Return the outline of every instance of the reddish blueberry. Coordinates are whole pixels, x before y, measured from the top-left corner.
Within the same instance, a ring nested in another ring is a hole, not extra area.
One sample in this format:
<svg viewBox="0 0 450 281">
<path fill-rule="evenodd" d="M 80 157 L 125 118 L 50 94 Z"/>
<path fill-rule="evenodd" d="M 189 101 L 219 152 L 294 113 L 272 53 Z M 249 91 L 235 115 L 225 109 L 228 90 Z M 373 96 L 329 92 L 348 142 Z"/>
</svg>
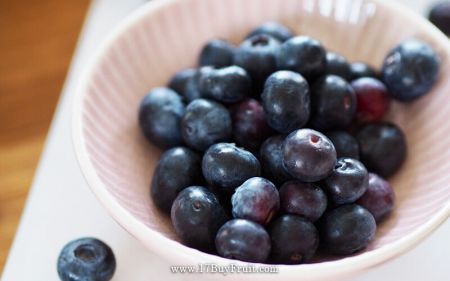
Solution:
<svg viewBox="0 0 450 281">
<path fill-rule="evenodd" d="M 386 86 L 380 81 L 374 78 L 366 77 L 352 81 L 351 85 L 354 90 L 356 95 L 357 103 L 356 118 L 360 121 L 367 122 L 374 121 L 378 121 L 382 119 L 387 111 L 389 107 L 390 101 L 387 90 Z"/>
<path fill-rule="evenodd" d="M 374 217 L 377 222 L 382 221 L 386 216 L 390 214 L 393 209 L 395 201 L 395 195 L 394 191 L 388 181 L 373 173 L 369 173 L 369 178 L 368 187 L 366 191 L 362 196 L 356 203 L 367 209 Z"/>
</svg>

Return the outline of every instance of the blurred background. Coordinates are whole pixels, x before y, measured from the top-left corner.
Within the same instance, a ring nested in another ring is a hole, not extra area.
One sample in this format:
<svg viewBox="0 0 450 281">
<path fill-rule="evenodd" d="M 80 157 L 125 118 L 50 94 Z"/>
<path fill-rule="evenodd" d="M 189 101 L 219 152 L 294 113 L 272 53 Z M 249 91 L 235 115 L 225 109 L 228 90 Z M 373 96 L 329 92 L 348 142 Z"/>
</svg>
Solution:
<svg viewBox="0 0 450 281">
<path fill-rule="evenodd" d="M 26 2 L 14 0 L 0 0 L 0 191 L 0 273 L 2 270 L 15 233 L 26 198 L 55 108 L 59 97 L 83 21 L 91 1 L 85 0 L 30 0 Z M 432 6 L 438 2 L 434 0 L 401 0 L 407 4 L 413 2 L 426 17 Z M 447 0 L 446 9 L 439 9 L 440 24 L 449 30 L 450 4 Z"/>
</svg>

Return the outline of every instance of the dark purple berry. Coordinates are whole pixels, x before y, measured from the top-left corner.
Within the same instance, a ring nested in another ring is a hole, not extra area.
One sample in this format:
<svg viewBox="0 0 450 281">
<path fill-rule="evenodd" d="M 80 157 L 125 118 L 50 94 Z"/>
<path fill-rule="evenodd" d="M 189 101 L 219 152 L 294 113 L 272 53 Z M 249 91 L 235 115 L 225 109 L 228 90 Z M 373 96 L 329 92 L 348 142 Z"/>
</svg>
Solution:
<svg viewBox="0 0 450 281">
<path fill-rule="evenodd" d="M 272 22 L 266 22 L 259 26 L 251 32 L 250 33 L 247 37 L 248 38 L 252 37 L 256 35 L 260 35 L 263 34 L 271 36 L 281 42 L 283 42 L 293 37 L 293 34 L 291 30 L 285 26 L 277 22 L 276 22 L 270 21 Z"/>
<path fill-rule="evenodd" d="M 114 254 L 108 245 L 96 238 L 82 238 L 80 239 L 74 240 L 65 245 L 58 258 L 57 267 L 58 275 L 62 281 L 87 281 L 91 280 L 100 281 L 108 281 L 112 279 L 116 268 L 116 262 Z"/>
<path fill-rule="evenodd" d="M 395 195 L 394 191 L 388 181 L 373 173 L 369 173 L 369 180 L 368 187 L 365 193 L 360 197 L 356 203 L 367 209 L 374 217 L 377 222 L 382 221 L 386 216 L 390 214 L 393 209 L 395 200 Z"/>
<path fill-rule="evenodd" d="M 280 196 L 280 210 L 284 213 L 302 216 L 311 221 L 314 222 L 319 219 L 327 208 L 327 197 L 323 190 L 314 184 L 301 182 L 296 180 L 294 181 L 288 181 L 282 185 L 279 192 Z"/>
<path fill-rule="evenodd" d="M 411 39 L 403 42 L 389 52 L 383 63 L 382 72 L 382 80 L 386 85 L 392 98 L 405 102 L 414 100 L 424 95 L 429 92 L 437 80 L 440 66 L 440 60 L 434 49 L 427 43 L 415 39 Z"/>
<path fill-rule="evenodd" d="M 318 130 L 325 130 L 345 128 L 350 124 L 356 111 L 356 98 L 353 88 L 343 78 L 333 75 L 328 75 L 315 82 L 311 90 L 311 116 L 310 123 L 312 127 Z"/>
<path fill-rule="evenodd" d="M 236 66 L 230 66 L 217 69 L 212 69 L 203 73 L 199 79 L 199 89 L 204 97 L 213 99 L 225 103 L 232 103 L 237 102 L 243 99 L 251 93 L 251 80 L 247 73 L 243 68 Z"/>
<path fill-rule="evenodd" d="M 351 72 L 350 65 L 346 59 L 342 56 L 336 53 L 330 52 L 328 52 L 326 56 L 326 74 L 330 74 L 339 76 L 343 78 L 348 81 L 352 80 L 351 79 L 352 74 Z"/>
<path fill-rule="evenodd" d="M 368 182 L 368 172 L 364 165 L 357 160 L 350 158 L 339 158 L 336 163 L 335 169 L 332 172 L 323 182 L 323 186 L 329 197 L 335 204 L 341 204 L 352 203 L 362 196 L 363 193 L 367 190 Z"/>
<path fill-rule="evenodd" d="M 233 144 L 227 143 L 218 143 L 211 146 L 204 154 L 202 162 L 202 168 L 203 174 L 208 183 L 228 191 L 233 191 L 245 181 L 252 177 L 260 176 L 260 165 L 258 159 L 251 153 L 243 149 L 237 147 Z"/>
<path fill-rule="evenodd" d="M 407 146 L 405 136 L 401 129 L 392 123 L 384 122 L 376 122 L 372 123 L 368 123 L 359 129 L 356 135 L 360 149 L 360 160 L 362 161 L 369 171 L 376 173 L 383 177 L 388 177 L 394 174 L 400 167 L 406 158 L 407 150 Z"/>
<path fill-rule="evenodd" d="M 217 251 L 221 256 L 230 259 L 234 259 L 249 262 L 264 263 L 268 258 L 270 252 L 271 246 L 270 238 L 266 230 L 260 225 L 252 221 L 241 219 L 233 219 L 224 224 L 218 231 L 215 242 Z"/>
<path fill-rule="evenodd" d="M 429 20 L 445 34 L 450 37 L 450 1 L 442 1 L 442 2 L 435 4 L 432 8 L 429 15 Z"/>
<path fill-rule="evenodd" d="M 325 249 L 332 254 L 341 255 L 349 255 L 365 248 L 374 238 L 376 230 L 376 223 L 374 218 L 369 211 L 359 205 L 353 204 L 348 205 L 344 205 L 325 213 L 322 221 L 320 230 L 321 234 L 321 242 Z"/>
<path fill-rule="evenodd" d="M 367 77 L 354 80 L 351 85 L 354 90 L 356 95 L 357 103 L 356 117 L 358 120 L 363 122 L 378 121 L 382 119 L 389 108 L 390 101 L 387 90 L 386 86 L 380 81 L 374 78 Z"/>
<path fill-rule="evenodd" d="M 151 185 L 151 197 L 154 203 L 158 208 L 167 213 L 170 213 L 172 204 L 178 193 L 183 189 L 192 185 L 201 183 L 202 178 L 201 167 L 201 157 L 196 152 L 184 147 L 177 147 L 166 151 L 161 157 L 155 169 Z"/>
<path fill-rule="evenodd" d="M 285 169 L 283 163 L 282 147 L 285 137 L 281 135 L 269 137 L 262 145 L 260 151 L 259 159 L 260 159 L 264 177 L 265 177 L 277 184 L 280 185 L 289 180 L 293 178 Z"/>
<path fill-rule="evenodd" d="M 140 105 L 138 116 L 140 127 L 145 137 L 152 143 L 161 148 L 170 148 L 182 144 L 182 137 L 180 131 L 180 121 L 185 111 L 185 107 L 180 96 L 175 92 L 168 88 L 153 88 L 143 99 Z"/>
<path fill-rule="evenodd" d="M 234 217 L 237 218 L 247 219 L 258 223 L 265 226 L 275 216 L 279 209 L 280 201 L 278 191 L 274 184 L 266 179 L 259 177 L 254 177 L 247 180 L 236 189 L 231 199 L 232 203 L 232 212 Z"/>
<path fill-rule="evenodd" d="M 230 108 L 233 122 L 233 137 L 237 145 L 245 148 L 251 151 L 257 151 L 263 142 L 274 133 L 267 123 L 264 111 L 262 105 L 256 99 L 247 99 Z"/>
<path fill-rule="evenodd" d="M 307 262 L 315 253 L 319 244 L 319 234 L 314 224 L 301 217 L 293 215 L 282 215 L 273 222 L 270 226 L 270 235 L 272 243 L 271 260 L 276 263 L 287 264 L 297 264 Z"/>
<path fill-rule="evenodd" d="M 225 211 L 214 194 L 204 187 L 198 186 L 192 186 L 182 190 L 178 195 L 174 201 L 171 210 L 171 218 L 175 231 L 180 238 L 187 246 L 210 252 L 214 250 L 214 242 L 215 236 L 219 228 L 226 222 L 227 218 Z"/>
<path fill-rule="evenodd" d="M 350 65 L 351 75 L 351 80 L 354 80 L 360 78 L 367 77 L 378 78 L 378 74 L 377 74 L 376 70 L 369 65 L 365 63 L 359 62 L 355 62 Z"/>
<path fill-rule="evenodd" d="M 183 97 L 186 97 L 187 86 L 190 79 L 192 79 L 196 75 L 197 71 L 198 70 L 190 68 L 188 69 L 184 69 L 175 73 L 175 74 L 171 79 L 168 84 L 168 87 L 175 91 L 176 92 Z"/>
<path fill-rule="evenodd" d="M 214 39 L 207 42 L 202 49 L 199 58 L 199 66 L 211 66 L 219 68 L 229 66 L 233 64 L 233 58 L 236 47 L 230 43 L 224 40 L 218 39 Z"/>
<path fill-rule="evenodd" d="M 310 102 L 309 87 L 307 82 L 300 74 L 290 71 L 277 71 L 270 76 L 267 80 L 264 87 L 264 91 L 261 97 L 268 124 L 274 129 L 282 133 L 288 133 L 305 125 L 308 120 L 310 112 Z"/>
<path fill-rule="evenodd" d="M 335 148 L 337 154 L 337 158 L 346 157 L 355 159 L 359 160 L 359 146 L 357 140 L 350 134 L 344 131 L 330 131 L 325 134 L 332 142 Z"/>
<path fill-rule="evenodd" d="M 317 131 L 309 129 L 301 129 L 293 132 L 287 136 L 283 144 L 283 160 L 284 166 L 288 173 L 297 179 L 306 182 L 314 182 L 326 178 L 332 171 L 336 161 L 336 152 L 334 147 L 330 140 L 323 134 Z"/>
<path fill-rule="evenodd" d="M 184 140 L 189 146 L 197 150 L 203 151 L 213 144 L 222 141 L 227 141 L 231 139 L 232 127 L 232 121 L 228 110 L 222 105 L 214 101 L 203 99 L 196 99 L 189 104 L 181 121 L 181 133 Z"/>
<path fill-rule="evenodd" d="M 306 36 L 296 36 L 284 42 L 279 49 L 277 56 L 277 63 L 278 69 L 296 71 L 308 79 L 314 78 L 324 74 L 326 70 L 326 51 L 319 41 Z"/>
<path fill-rule="evenodd" d="M 259 96 L 260 93 L 266 79 L 270 74 L 277 70 L 275 57 L 279 47 L 280 43 L 278 40 L 270 36 L 263 34 L 250 37 L 244 40 L 237 50 L 234 57 L 234 64 L 244 68 L 252 78 L 253 86 L 256 95 Z"/>
</svg>

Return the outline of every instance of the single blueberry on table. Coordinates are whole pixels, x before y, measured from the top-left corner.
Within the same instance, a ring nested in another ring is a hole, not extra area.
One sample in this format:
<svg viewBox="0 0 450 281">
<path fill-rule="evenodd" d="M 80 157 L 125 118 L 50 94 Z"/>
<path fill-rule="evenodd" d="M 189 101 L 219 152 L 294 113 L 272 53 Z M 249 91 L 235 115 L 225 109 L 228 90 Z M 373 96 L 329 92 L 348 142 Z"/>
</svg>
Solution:
<svg viewBox="0 0 450 281">
<path fill-rule="evenodd" d="M 301 182 L 302 181 L 292 180 L 284 183 L 281 187 L 279 192 L 280 198 L 280 209 L 282 213 L 297 215 L 301 216 L 312 222 L 317 221 L 325 211 L 327 207 L 327 196 L 321 188 L 314 184 Z"/>
<path fill-rule="evenodd" d="M 365 193 L 360 197 L 356 203 L 367 209 L 374 217 L 378 224 L 380 222 L 390 214 L 393 209 L 395 201 L 395 195 L 394 191 L 388 181 L 373 173 L 369 173 L 369 180 L 368 187 Z"/>
<path fill-rule="evenodd" d="M 324 74 L 326 70 L 326 51 L 319 41 L 306 36 L 296 36 L 286 41 L 281 45 L 277 54 L 277 69 L 294 71 L 299 73 L 308 79 L 312 79 Z"/>
<path fill-rule="evenodd" d="M 349 83 L 339 76 L 331 75 L 327 75 L 316 81 L 311 89 L 311 113 L 310 124 L 314 129 L 321 130 L 327 130 L 345 128 L 350 124 L 356 111 L 356 98 L 355 93 Z"/>
<path fill-rule="evenodd" d="M 352 203 L 362 196 L 367 189 L 369 177 L 366 167 L 360 161 L 350 158 L 339 158 L 336 163 L 335 168 L 332 172 L 323 182 L 323 187 L 332 201 L 337 204 L 341 204 Z"/>
<path fill-rule="evenodd" d="M 357 140 L 350 134 L 345 131 L 338 130 L 336 131 L 330 131 L 325 134 L 332 142 L 335 148 L 337 154 L 337 158 L 343 157 L 347 157 L 359 160 L 359 146 Z"/>
<path fill-rule="evenodd" d="M 389 107 L 390 101 L 388 94 L 387 88 L 382 82 L 377 79 L 369 77 L 364 77 L 352 81 L 351 85 L 356 95 L 357 104 L 356 117 L 358 121 L 367 122 L 374 121 L 378 121 L 382 119 L 387 111 Z"/>
<path fill-rule="evenodd" d="M 217 251 L 219 255 L 226 258 L 239 260 L 249 262 L 253 262 L 262 263 L 266 262 L 270 254 L 271 244 L 270 238 L 266 230 L 260 225 L 252 221 L 241 219 L 234 219 L 225 223 L 218 231 L 215 242 Z"/>
<path fill-rule="evenodd" d="M 443 1 L 434 5 L 431 10 L 429 14 L 429 20 L 445 34 L 450 37 L 450 1 Z"/>
<path fill-rule="evenodd" d="M 326 74 L 331 74 L 339 76 L 343 78 L 348 81 L 350 81 L 352 77 L 352 75 L 350 65 L 346 59 L 342 56 L 336 53 L 332 52 L 328 52 L 326 55 Z"/>
<path fill-rule="evenodd" d="M 321 242 L 324 247 L 329 253 L 339 255 L 348 255 L 363 249 L 373 240 L 376 230 L 376 223 L 374 218 L 370 212 L 364 208 L 356 204 L 351 204 L 349 205 L 343 205 L 325 213 L 320 225 Z"/>
<path fill-rule="evenodd" d="M 140 127 L 145 137 L 152 143 L 161 148 L 170 148 L 182 144 L 182 137 L 180 131 L 180 121 L 185 111 L 185 105 L 184 105 L 181 97 L 174 91 L 168 88 L 155 88 L 148 93 L 143 99 L 140 105 L 138 116 Z"/>
<path fill-rule="evenodd" d="M 333 170 L 336 160 L 336 151 L 331 141 L 326 136 L 319 132 L 311 129 L 301 129 L 293 132 L 287 136 L 283 144 L 282 150 L 283 154 L 283 163 L 285 168 L 290 175 L 301 181 L 308 182 L 313 182 L 321 180 L 327 177 Z"/>
<path fill-rule="evenodd" d="M 181 120 L 181 132 L 183 139 L 187 145 L 197 150 L 203 151 L 213 144 L 218 142 L 231 140 L 232 130 L 232 121 L 228 110 L 222 104 L 206 99 L 196 99 L 189 104 L 186 108 L 185 113 Z"/>
<path fill-rule="evenodd" d="M 280 43 L 278 40 L 270 36 L 264 34 L 260 34 L 248 38 L 244 40 L 235 53 L 234 60 L 234 64 L 244 68 L 251 77 L 254 94 L 259 97 L 262 88 L 267 77 L 272 73 L 277 70 L 276 61 L 275 57 L 279 47 Z"/>
<path fill-rule="evenodd" d="M 276 184 L 280 185 L 289 180 L 293 177 L 288 173 L 284 167 L 283 162 L 282 146 L 284 141 L 285 137 L 281 135 L 277 135 L 269 138 L 263 143 L 260 149 L 260 153 L 259 158 L 260 159 L 263 172 L 263 176 L 267 178 Z"/>
<path fill-rule="evenodd" d="M 183 97 L 186 97 L 187 86 L 191 78 L 192 80 L 195 75 L 196 75 L 197 71 L 197 69 L 189 68 L 188 69 L 184 69 L 179 71 L 175 73 L 175 75 L 171 77 L 170 81 L 168 83 L 168 87 L 175 91 L 176 92 Z"/>
<path fill-rule="evenodd" d="M 229 66 L 233 64 L 233 58 L 236 47 L 230 43 L 224 40 L 220 39 L 214 39 L 207 42 L 202 49 L 199 58 L 199 66 L 211 66 L 219 68 Z"/>
<path fill-rule="evenodd" d="M 214 252 L 214 240 L 218 230 L 228 219 L 225 211 L 214 194 L 204 187 L 198 186 L 192 186 L 182 190 L 178 195 L 174 201 L 171 210 L 171 218 L 175 231 L 180 238 L 187 246 L 209 252 Z"/>
<path fill-rule="evenodd" d="M 74 240 L 65 245 L 58 258 L 57 267 L 58 275 L 62 281 L 107 281 L 111 280 L 114 274 L 116 266 L 116 261 L 113 253 L 110 247 L 103 242 L 95 238 L 88 238 L 90 237 Z"/>
<path fill-rule="evenodd" d="M 366 166 L 368 170 L 377 174 L 383 177 L 388 177 L 394 174 L 400 167 L 406 158 L 407 150 L 407 145 L 405 136 L 401 129 L 394 124 L 386 122 L 372 122 L 364 125 L 357 131 L 356 138 L 358 141 L 360 149 L 360 160 Z"/>
<path fill-rule="evenodd" d="M 271 21 L 270 22 L 266 22 L 262 24 L 256 28 L 252 31 L 250 33 L 246 38 L 249 38 L 254 36 L 263 34 L 271 36 L 281 42 L 283 42 L 293 37 L 293 34 L 291 30 L 285 26 L 277 22 Z"/>
<path fill-rule="evenodd" d="M 268 78 L 265 84 L 263 93 L 261 97 L 263 106 L 269 126 L 281 133 L 288 133 L 305 125 L 308 120 L 310 113 L 310 100 L 309 87 L 307 82 L 300 74 L 290 71 L 277 71 Z"/>
<path fill-rule="evenodd" d="M 274 133 L 273 129 L 267 124 L 266 117 L 262 106 L 260 102 L 254 99 L 247 99 L 233 106 L 230 110 L 233 123 L 233 138 L 237 145 L 251 151 L 257 151 L 265 140 Z"/>
<path fill-rule="evenodd" d="M 302 217 L 288 214 L 289 215 L 283 215 L 276 219 L 270 226 L 269 232 L 270 234 L 272 247 L 271 250 L 271 261 L 283 264 L 297 264 L 306 262 L 312 258 L 316 251 L 319 244 L 319 234 L 314 224 Z"/>
<path fill-rule="evenodd" d="M 207 182 L 212 185 L 231 192 L 235 190 L 240 185 L 249 178 L 259 176 L 260 174 L 260 164 L 257 158 L 253 154 L 230 143 L 218 143 L 211 146 L 205 153 L 202 160 L 202 168 L 203 174 Z"/>
<path fill-rule="evenodd" d="M 402 42 L 396 47 L 390 51 L 384 61 L 382 69 L 382 80 L 386 85 L 392 98 L 405 102 L 414 100 L 428 93 L 434 85 L 438 78 L 440 64 L 440 60 L 436 52 L 429 44 L 419 40 L 411 39 Z"/>
<path fill-rule="evenodd" d="M 274 184 L 268 180 L 260 177 L 254 177 L 247 180 L 236 189 L 231 199 L 232 203 L 232 209 L 233 217 L 251 220 L 262 225 L 267 225 L 277 213 L 280 205 L 280 200 L 278 191 Z"/>
<path fill-rule="evenodd" d="M 225 103 L 234 103 L 243 99 L 251 93 L 251 80 L 247 73 L 243 68 L 236 66 L 228 66 L 223 68 L 213 69 L 203 72 L 199 79 L 199 89 L 204 97 L 213 99 Z"/>
<path fill-rule="evenodd" d="M 367 77 L 378 78 L 378 74 L 377 74 L 376 70 L 369 65 L 365 63 L 359 62 L 355 62 L 350 65 L 351 75 L 351 80 L 354 80 L 360 78 Z"/>
<path fill-rule="evenodd" d="M 185 147 L 175 147 L 163 153 L 155 169 L 151 185 L 151 197 L 154 203 L 158 208 L 167 213 L 170 213 L 172 204 L 178 193 L 185 188 L 195 184 L 200 184 L 202 180 L 201 163 L 201 156 L 195 152 Z"/>
</svg>

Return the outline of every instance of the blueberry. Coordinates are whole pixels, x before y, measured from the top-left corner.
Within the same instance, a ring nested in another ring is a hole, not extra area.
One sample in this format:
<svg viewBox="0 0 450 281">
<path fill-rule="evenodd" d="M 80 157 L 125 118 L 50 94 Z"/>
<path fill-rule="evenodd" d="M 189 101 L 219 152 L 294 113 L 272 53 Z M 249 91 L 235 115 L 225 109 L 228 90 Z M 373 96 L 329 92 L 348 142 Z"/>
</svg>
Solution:
<svg viewBox="0 0 450 281">
<path fill-rule="evenodd" d="M 344 131 L 336 130 L 338 131 L 330 131 L 325 134 L 332 142 L 335 148 L 338 158 L 343 157 L 347 157 L 359 160 L 359 146 L 357 140 L 350 134 Z"/>
<path fill-rule="evenodd" d="M 231 117 L 227 109 L 222 105 L 214 101 L 203 99 L 196 99 L 189 104 L 181 121 L 181 133 L 184 140 L 190 147 L 201 151 L 205 150 L 211 145 L 217 142 L 230 140 L 232 132 L 232 122 Z"/>
<path fill-rule="evenodd" d="M 310 123 L 313 128 L 320 130 L 326 130 L 344 128 L 350 124 L 356 111 L 356 97 L 353 89 L 343 78 L 333 75 L 328 75 L 315 82 L 311 90 L 311 116 Z"/>
<path fill-rule="evenodd" d="M 440 66 L 440 59 L 436 53 L 430 45 L 422 41 L 412 39 L 403 42 L 392 50 L 388 54 L 384 61 L 382 69 L 382 79 L 389 90 L 391 97 L 400 101 L 411 101 L 420 97 L 429 92 L 437 80 Z"/>
<path fill-rule="evenodd" d="M 366 247 L 374 238 L 376 230 L 376 225 L 375 220 L 371 213 L 364 208 L 356 204 L 351 204 L 338 207 L 329 212 L 325 213 L 324 217 L 322 221 L 320 230 L 321 234 L 321 242 L 326 250 L 333 254 L 342 255 L 349 255 Z"/>
<path fill-rule="evenodd" d="M 256 94 L 259 95 L 266 79 L 270 74 L 277 70 L 275 57 L 280 44 L 278 40 L 270 36 L 263 34 L 258 35 L 246 39 L 239 47 L 236 52 L 234 58 L 234 64 L 235 64 L 245 69 L 252 78 L 253 88 Z"/>
<path fill-rule="evenodd" d="M 293 178 L 289 174 L 284 167 L 283 162 L 282 147 L 285 137 L 281 135 L 277 135 L 269 138 L 263 143 L 260 149 L 260 159 L 264 177 L 266 177 L 275 183 L 280 185 Z"/>
<path fill-rule="evenodd" d="M 183 97 L 185 97 L 186 96 L 187 86 L 191 78 L 192 80 L 195 75 L 196 75 L 197 71 L 196 69 L 188 68 L 189 69 L 184 69 L 175 73 L 176 74 L 172 77 L 168 83 L 168 87 L 175 91 L 176 92 Z"/>
<path fill-rule="evenodd" d="M 264 263 L 268 258 L 270 252 L 271 246 L 270 238 L 266 230 L 260 225 L 252 221 L 241 219 L 233 219 L 224 224 L 218 231 L 215 242 L 218 253 L 223 257 L 231 259 L 235 259 L 248 262 L 253 262 Z"/>
<path fill-rule="evenodd" d="M 268 180 L 260 177 L 254 177 L 247 180 L 236 189 L 231 199 L 232 201 L 232 212 L 234 217 L 251 220 L 263 225 L 267 225 L 274 216 L 279 211 L 280 201 L 278 191 L 274 184 Z"/>
<path fill-rule="evenodd" d="M 368 77 L 377 78 L 378 76 L 376 70 L 369 65 L 365 63 L 359 62 L 355 62 L 350 65 L 351 75 L 351 80 L 353 80 L 364 77 Z"/>
<path fill-rule="evenodd" d="M 226 103 L 233 103 L 241 100 L 251 93 L 251 80 L 247 73 L 243 68 L 236 66 L 229 66 L 224 68 L 207 70 L 199 77 L 199 89 L 202 94 L 202 96 Z"/>
<path fill-rule="evenodd" d="M 389 183 L 378 175 L 369 172 L 369 178 L 368 187 L 366 191 L 362 196 L 356 203 L 367 209 L 374 217 L 377 222 L 382 221 L 386 216 L 390 214 L 394 206 L 395 199 L 395 195 L 394 191 Z"/>
<path fill-rule="evenodd" d="M 182 144 L 182 137 L 180 131 L 180 121 L 185 111 L 185 107 L 180 96 L 175 92 L 168 88 L 153 88 L 143 99 L 140 105 L 138 116 L 140 127 L 145 137 L 152 143 L 161 148 L 169 148 Z"/>
<path fill-rule="evenodd" d="M 252 37 L 256 35 L 260 35 L 263 34 L 271 36 L 281 42 L 283 42 L 293 37 L 293 34 L 291 30 L 285 26 L 277 22 L 276 22 L 270 21 L 272 22 L 266 22 L 262 24 L 252 31 L 246 38 Z"/>
<path fill-rule="evenodd" d="M 280 206 L 281 212 L 301 216 L 313 222 L 319 219 L 325 211 L 327 207 L 327 196 L 321 188 L 311 183 L 306 183 L 295 180 L 289 181 L 283 184 L 280 189 Z"/>
<path fill-rule="evenodd" d="M 283 215 L 276 219 L 270 226 L 270 234 L 272 246 L 271 253 L 271 258 L 275 263 L 290 264 L 297 264 L 306 262 L 312 258 L 316 251 L 319 244 L 319 234 L 314 224 L 301 217 L 293 215 Z"/>
<path fill-rule="evenodd" d="M 267 117 L 268 124 L 274 129 L 282 133 L 288 133 L 305 125 L 308 120 L 310 113 L 310 102 L 309 87 L 307 82 L 300 74 L 290 71 L 277 71 L 270 76 L 267 80 L 264 87 L 264 91 L 262 95 L 262 104 Z"/>
<path fill-rule="evenodd" d="M 230 110 L 231 112 L 233 123 L 233 138 L 237 145 L 245 148 L 251 151 L 257 151 L 263 142 L 274 133 L 267 123 L 265 114 L 262 105 L 256 99 L 247 99 L 237 104 Z"/>
<path fill-rule="evenodd" d="M 368 123 L 359 129 L 356 135 L 360 149 L 360 158 L 369 171 L 376 173 L 383 177 L 388 177 L 394 174 L 400 167 L 406 158 L 407 148 L 406 140 L 404 134 L 399 127 L 391 123 L 385 122 L 374 122 L 372 123 Z"/>
<path fill-rule="evenodd" d="M 283 163 L 285 168 L 289 174 L 298 179 L 305 182 L 314 182 L 326 178 L 332 171 L 336 161 L 336 152 L 334 147 L 330 140 L 323 134 L 317 131 L 309 129 L 301 129 L 293 132 L 287 136 L 283 144 L 282 150 L 283 154 Z"/>
<path fill-rule="evenodd" d="M 348 81 L 350 81 L 352 75 L 350 65 L 344 57 L 336 53 L 330 52 L 329 51 L 326 55 L 326 74 L 331 74 L 339 76 L 343 78 Z"/>
<path fill-rule="evenodd" d="M 332 172 L 323 182 L 323 186 L 329 197 L 334 203 L 339 204 L 353 203 L 367 190 L 369 177 L 368 176 L 368 172 L 364 165 L 357 160 L 350 158 L 339 158 L 336 163 L 335 169 Z"/>
<path fill-rule="evenodd" d="M 450 36 L 450 1 L 443 1 L 434 5 L 431 10 L 429 14 L 429 20 L 444 33 L 448 36 Z"/>
<path fill-rule="evenodd" d="M 83 238 L 74 240 L 65 245 L 58 258 L 57 267 L 58 275 L 62 281 L 107 281 L 111 280 L 114 274 L 116 266 L 116 261 L 113 253 L 110 247 L 103 242 L 95 238 Z"/>
<path fill-rule="evenodd" d="M 204 154 L 202 162 L 202 168 L 203 174 L 208 183 L 225 190 L 232 191 L 248 179 L 260 175 L 260 165 L 258 159 L 251 153 L 243 149 L 237 147 L 233 144 L 227 143 L 218 143 L 211 146 Z"/>
<path fill-rule="evenodd" d="M 277 63 L 278 69 L 287 70 L 291 70 L 299 73 L 308 79 L 311 79 L 319 76 L 325 73 L 326 69 L 326 51 L 319 41 L 306 36 L 297 36 L 285 41 L 281 46 L 277 55 Z"/>
<path fill-rule="evenodd" d="M 201 156 L 189 149 L 184 147 L 177 147 L 166 151 L 161 157 L 155 170 L 154 173 L 151 186 L 151 197 L 155 205 L 163 211 L 169 214 L 173 202 L 179 192 L 185 188 L 192 185 L 201 183 L 202 178 L 201 167 Z"/>
<path fill-rule="evenodd" d="M 175 231 L 180 238 L 187 246 L 209 252 L 214 251 L 214 242 L 215 236 L 219 228 L 227 221 L 227 217 L 223 208 L 214 194 L 204 187 L 198 186 L 192 186 L 182 190 L 178 195 L 174 201 L 171 210 L 171 218 Z"/>
<path fill-rule="evenodd" d="M 199 66 L 205 66 L 207 65 L 212 66 L 219 68 L 228 66 L 232 65 L 235 50 L 235 46 L 228 42 L 224 40 L 218 39 L 214 39 L 207 42 L 202 49 L 199 58 Z"/>
<path fill-rule="evenodd" d="M 378 121 L 382 119 L 387 111 L 389 107 L 390 101 L 387 90 L 386 86 L 382 82 L 377 79 L 369 77 L 365 77 L 354 80 L 351 85 L 354 90 L 356 95 L 357 103 L 356 118 L 360 121 L 367 122 L 374 121 Z"/>
</svg>

